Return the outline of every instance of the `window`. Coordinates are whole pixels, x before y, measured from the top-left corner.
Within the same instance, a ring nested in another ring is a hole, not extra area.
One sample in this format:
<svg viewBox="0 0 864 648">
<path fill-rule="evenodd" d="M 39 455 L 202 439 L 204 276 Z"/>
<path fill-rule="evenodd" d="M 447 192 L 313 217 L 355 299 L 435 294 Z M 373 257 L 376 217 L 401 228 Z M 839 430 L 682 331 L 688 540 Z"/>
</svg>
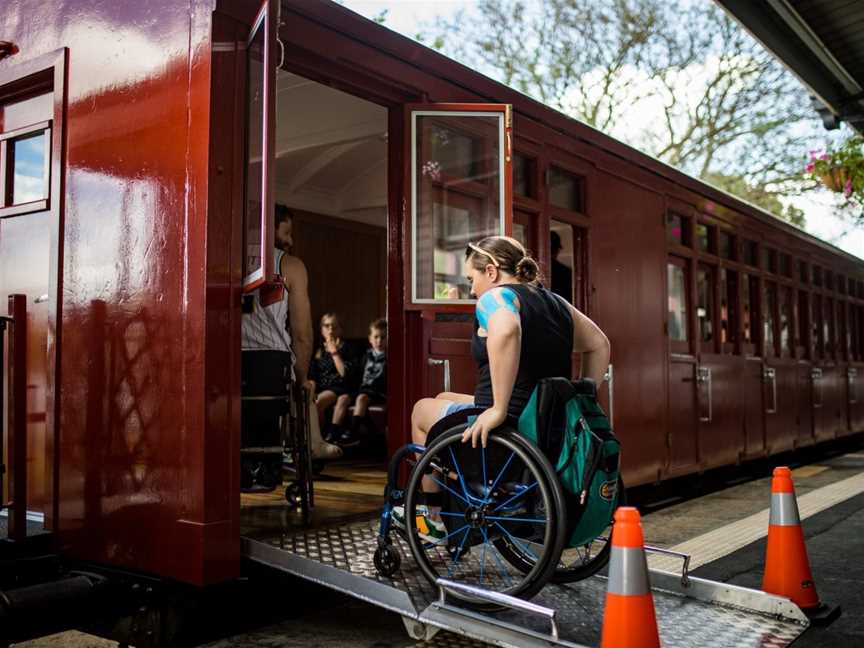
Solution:
<svg viewBox="0 0 864 648">
<path fill-rule="evenodd" d="M 801 283 L 806 284 L 809 282 L 809 268 L 807 263 L 803 261 L 798 261 L 798 269 L 799 279 Z"/>
<path fill-rule="evenodd" d="M 861 357 L 861 349 L 860 345 L 861 341 L 860 335 L 859 308 L 855 305 L 851 303 L 849 310 L 849 337 L 850 353 L 852 361 L 860 361 Z"/>
<path fill-rule="evenodd" d="M 796 346 L 798 349 L 798 357 L 810 358 L 810 333 L 811 335 L 810 321 L 809 294 L 803 290 L 798 291 L 798 307 L 797 311 L 798 319 L 798 325 L 796 328 Z"/>
<path fill-rule="evenodd" d="M 840 294 L 844 295 L 847 294 L 847 281 L 845 276 L 841 275 L 837 275 L 837 288 Z"/>
<path fill-rule="evenodd" d="M 744 263 L 751 266 L 756 267 L 758 266 L 758 245 L 755 241 L 749 240 L 745 240 L 743 244 L 743 255 Z"/>
<path fill-rule="evenodd" d="M 536 256 L 537 247 L 535 219 L 533 214 L 520 210 L 514 208 L 513 221 L 513 237 L 522 243 L 532 256 Z"/>
<path fill-rule="evenodd" d="M 820 359 L 824 356 L 825 348 L 825 340 L 822 326 L 823 322 L 822 299 L 821 295 L 813 294 L 811 302 L 812 310 L 811 323 L 812 339 L 814 346 L 815 357 Z"/>
<path fill-rule="evenodd" d="M 736 241 L 735 236 L 722 230 L 719 233 L 719 251 L 722 258 L 729 260 L 736 260 L 737 256 L 735 246 Z"/>
<path fill-rule="evenodd" d="M 536 160 L 520 153 L 516 153 L 513 157 L 513 195 L 531 198 L 537 198 L 536 185 Z"/>
<path fill-rule="evenodd" d="M 764 290 L 765 304 L 765 308 L 763 314 L 763 331 L 766 355 L 776 355 L 775 326 L 777 319 L 776 315 L 778 304 L 777 285 L 772 282 L 765 282 Z"/>
<path fill-rule="evenodd" d="M 667 266 L 668 296 L 668 329 L 671 342 L 687 343 L 688 339 L 688 321 L 687 274 L 686 261 L 676 259 L 670 261 Z"/>
<path fill-rule="evenodd" d="M 666 220 L 667 242 L 683 246 L 689 247 L 690 243 L 690 237 L 689 233 L 690 225 L 690 218 L 673 212 L 667 214 Z"/>
<path fill-rule="evenodd" d="M 510 169 L 503 154 L 502 147 L 505 143 L 505 108 L 501 105 L 501 110 L 457 111 L 426 109 L 412 111 L 410 124 L 412 151 L 411 169 L 412 231 L 412 294 L 414 302 L 461 301 L 470 299 L 470 287 L 464 275 L 463 262 L 467 244 L 491 235 L 500 235 L 503 231 L 504 213 L 508 200 L 505 184 L 501 180 Z"/>
<path fill-rule="evenodd" d="M 783 276 L 792 278 L 791 257 L 787 254 L 781 253 L 779 257 L 779 273 Z"/>
<path fill-rule="evenodd" d="M 557 167 L 551 166 L 548 172 L 548 189 L 549 203 L 554 206 L 571 211 L 578 212 L 583 212 L 582 183 L 580 178 Z"/>
<path fill-rule="evenodd" d="M 833 356 L 835 352 L 835 337 L 836 333 L 835 324 L 835 318 L 833 300 L 829 298 L 824 298 L 824 305 L 823 331 L 824 341 L 824 350 L 826 356 Z"/>
<path fill-rule="evenodd" d="M 781 356 L 786 357 L 792 357 L 794 354 L 794 340 L 792 334 L 792 329 L 794 314 L 794 292 L 792 288 L 784 287 L 780 287 L 780 348 Z"/>
<path fill-rule="evenodd" d="M 834 273 L 830 270 L 825 270 L 825 286 L 827 290 L 834 290 Z"/>
<path fill-rule="evenodd" d="M 720 274 L 720 316 L 721 322 L 720 326 L 721 344 L 731 346 L 729 350 L 733 350 L 738 338 L 738 323 L 737 300 L 738 273 L 721 267 Z"/>
<path fill-rule="evenodd" d="M 0 215 L 12 215 L 49 209 L 51 152 L 52 143 L 53 92 L 44 92 L 37 95 L 0 104 L 0 175 Z"/>
<path fill-rule="evenodd" d="M 772 273 L 776 273 L 777 269 L 777 255 L 776 251 L 770 248 L 763 248 L 763 257 L 762 268 L 768 272 Z"/>
<path fill-rule="evenodd" d="M 824 284 L 822 283 L 823 275 L 822 268 L 814 265 L 813 268 L 813 278 L 812 276 L 814 286 L 820 287 Z"/>
<path fill-rule="evenodd" d="M 838 359 L 846 359 L 849 352 L 849 344 L 846 313 L 846 304 L 838 300 L 836 302 L 836 324 L 837 328 L 836 345 L 836 350 Z"/>
<path fill-rule="evenodd" d="M 716 227 L 697 222 L 696 229 L 696 234 L 697 246 L 699 251 L 714 254 L 716 253 Z"/>
<path fill-rule="evenodd" d="M 715 272 L 713 267 L 704 265 L 699 267 L 697 274 L 697 318 L 700 342 L 705 346 L 713 347 L 715 339 L 714 316 L 714 282 Z"/>
<path fill-rule="evenodd" d="M 748 344 L 756 345 L 758 341 L 759 321 L 758 313 L 759 281 L 756 276 L 745 275 L 742 286 L 742 309 L 743 341 Z"/>
<path fill-rule="evenodd" d="M 555 220 L 550 221 L 550 236 L 551 264 L 549 282 L 550 290 L 559 295 L 574 305 L 573 279 L 575 263 L 574 250 L 574 227 L 568 223 Z"/>
</svg>

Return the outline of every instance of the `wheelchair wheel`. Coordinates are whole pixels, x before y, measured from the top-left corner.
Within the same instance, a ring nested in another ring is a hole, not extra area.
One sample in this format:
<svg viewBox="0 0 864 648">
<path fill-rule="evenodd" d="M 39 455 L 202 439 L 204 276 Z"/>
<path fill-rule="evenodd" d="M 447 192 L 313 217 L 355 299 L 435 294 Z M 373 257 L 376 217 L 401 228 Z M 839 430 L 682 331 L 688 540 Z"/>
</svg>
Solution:
<svg viewBox="0 0 864 648">
<path fill-rule="evenodd" d="M 566 583 L 580 581 L 594 575 L 607 565 L 611 550 L 611 536 L 613 521 L 610 520 L 608 527 L 600 536 L 589 543 L 574 547 L 565 547 L 550 580 L 556 583 Z M 530 552 L 526 552 L 525 548 L 531 548 L 533 544 L 523 542 L 518 545 L 510 542 L 508 538 L 501 538 L 498 543 L 499 550 L 506 560 L 520 570 L 526 570 L 533 564 L 534 560 Z M 623 481 L 619 476 L 617 487 L 615 508 L 626 505 L 626 492 Z"/>
<path fill-rule="evenodd" d="M 463 423 L 444 432 L 426 450 L 411 473 L 405 499 L 406 536 L 413 556 L 427 579 L 433 584 L 439 578 L 523 598 L 530 598 L 548 582 L 558 562 L 565 539 L 563 492 L 548 461 L 533 445 L 511 430 L 502 427 L 490 435 L 487 448 L 473 448 L 460 439 L 467 424 Z M 427 526 L 422 516 L 417 519 L 417 507 L 422 504 L 422 477 L 428 473 L 444 494 L 440 516 L 446 528 L 446 536 L 434 544 L 421 538 L 418 528 Z M 501 556 L 497 548 L 501 537 L 533 557 L 522 572 Z M 451 593 L 455 597 L 472 606 L 487 609 L 498 608 L 468 595 Z M 522 538 L 531 538 L 531 546 Z"/>
</svg>

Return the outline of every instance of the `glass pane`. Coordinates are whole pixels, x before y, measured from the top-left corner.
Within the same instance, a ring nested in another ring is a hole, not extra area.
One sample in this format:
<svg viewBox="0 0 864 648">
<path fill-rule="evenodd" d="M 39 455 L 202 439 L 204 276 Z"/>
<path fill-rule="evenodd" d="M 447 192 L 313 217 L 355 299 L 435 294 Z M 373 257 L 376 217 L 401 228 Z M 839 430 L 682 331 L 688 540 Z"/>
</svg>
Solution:
<svg viewBox="0 0 864 648">
<path fill-rule="evenodd" d="M 551 205 L 572 211 L 581 212 L 582 208 L 581 183 L 577 177 L 563 170 L 553 166 L 549 168 L 549 201 Z"/>
<path fill-rule="evenodd" d="M 574 258 L 573 227 L 569 224 L 554 220 L 550 221 L 550 246 L 552 262 L 551 266 L 550 289 L 572 304 L 573 300 L 573 278 Z"/>
<path fill-rule="evenodd" d="M 666 219 L 667 241 L 671 243 L 687 246 L 689 245 L 689 218 L 675 213 L 668 213 Z"/>
<path fill-rule="evenodd" d="M 687 322 L 686 276 L 684 268 L 671 262 L 667 266 L 668 291 L 669 299 L 668 307 L 669 333 L 670 339 L 674 341 L 688 341 Z"/>
<path fill-rule="evenodd" d="M 714 340 L 714 291 L 713 287 L 714 283 L 714 272 L 712 268 L 700 267 L 697 276 L 697 297 L 698 301 L 697 312 L 697 317 L 701 342 L 710 342 Z"/>
<path fill-rule="evenodd" d="M 264 135 L 263 129 L 265 105 L 264 87 L 265 73 L 264 66 L 265 28 L 262 20 L 247 50 L 247 113 L 245 211 L 244 216 L 246 252 L 244 270 L 244 277 L 249 277 L 257 272 L 263 273 L 262 240 L 262 207 Z"/>
<path fill-rule="evenodd" d="M 784 276 L 791 277 L 791 261 L 789 255 L 785 254 L 780 255 L 779 265 L 780 273 Z"/>
<path fill-rule="evenodd" d="M 535 160 L 524 155 L 517 153 L 513 157 L 512 167 L 513 183 L 513 191 L 514 195 L 529 197 L 536 197 L 536 193 L 534 189 Z"/>
<path fill-rule="evenodd" d="M 715 247 L 714 239 L 715 233 L 715 227 L 699 223 L 696 224 L 696 233 L 697 243 L 699 251 L 705 252 L 714 253 Z"/>
<path fill-rule="evenodd" d="M 772 273 L 776 273 L 776 251 L 772 249 L 764 248 L 763 251 L 763 262 L 762 267 L 767 271 Z"/>
<path fill-rule="evenodd" d="M 813 284 L 818 287 L 822 286 L 822 269 L 817 266 L 813 266 Z"/>
<path fill-rule="evenodd" d="M 526 226 L 522 224 L 514 222 L 513 225 L 513 238 L 519 241 L 527 250 L 529 246 L 526 237 Z"/>
<path fill-rule="evenodd" d="M 806 262 L 800 261 L 798 263 L 799 274 L 799 278 L 802 283 L 807 283 L 809 280 L 809 275 L 808 266 Z"/>
<path fill-rule="evenodd" d="M 500 143 L 503 130 L 503 115 L 480 113 L 474 115 L 440 112 L 431 113 L 414 113 L 414 244 L 415 299 L 428 300 L 469 299 L 470 288 L 463 272 L 464 252 L 469 242 L 476 242 L 487 236 L 502 234 L 503 217 Z"/>
<path fill-rule="evenodd" d="M 720 310 L 721 322 L 721 343 L 726 344 L 734 344 L 737 340 L 737 323 L 738 319 L 737 315 L 737 294 L 738 276 L 736 272 L 730 271 L 722 268 L 720 272 L 721 283 L 720 290 L 721 306 Z"/>
<path fill-rule="evenodd" d="M 809 314 L 809 301 L 808 294 L 804 291 L 799 291 L 798 298 L 798 326 L 796 330 L 796 346 L 805 348 L 805 353 L 809 354 L 809 339 L 810 333 Z"/>
<path fill-rule="evenodd" d="M 719 234 L 719 238 L 720 254 L 724 259 L 735 260 L 735 253 L 734 236 L 726 232 L 722 231 Z"/>
<path fill-rule="evenodd" d="M 781 293 L 780 316 L 780 341 L 781 353 L 791 355 L 793 351 L 792 329 L 793 313 L 793 291 L 789 288 L 782 288 Z"/>
<path fill-rule="evenodd" d="M 758 338 L 758 312 L 757 308 L 758 290 L 758 278 L 751 276 L 745 275 L 742 287 L 742 316 L 744 343 L 755 344 Z"/>
<path fill-rule="evenodd" d="M 765 353 L 770 354 L 775 354 L 775 341 L 774 328 L 776 319 L 777 305 L 777 288 L 776 284 L 770 283 L 765 283 L 765 304 L 763 324 L 763 329 L 765 345 Z"/>
<path fill-rule="evenodd" d="M 758 246 L 755 241 L 745 240 L 743 246 L 744 258 L 744 262 L 749 265 L 754 267 L 758 265 Z"/>
<path fill-rule="evenodd" d="M 824 341 L 824 349 L 826 354 L 829 355 L 833 354 L 834 350 L 834 336 L 835 332 L 834 327 L 834 315 L 833 300 L 826 298 L 824 302 L 823 335 Z"/>
<path fill-rule="evenodd" d="M 812 331 L 812 339 L 814 340 L 817 357 L 822 357 L 824 353 L 824 341 L 822 325 L 823 316 L 822 311 L 822 299 L 820 295 L 812 295 L 812 315 L 811 319 Z"/>
<path fill-rule="evenodd" d="M 45 130 L 10 142 L 10 159 L 12 166 L 12 177 L 11 204 L 16 205 L 44 199 L 48 197 L 47 145 L 49 138 L 49 132 Z"/>
</svg>

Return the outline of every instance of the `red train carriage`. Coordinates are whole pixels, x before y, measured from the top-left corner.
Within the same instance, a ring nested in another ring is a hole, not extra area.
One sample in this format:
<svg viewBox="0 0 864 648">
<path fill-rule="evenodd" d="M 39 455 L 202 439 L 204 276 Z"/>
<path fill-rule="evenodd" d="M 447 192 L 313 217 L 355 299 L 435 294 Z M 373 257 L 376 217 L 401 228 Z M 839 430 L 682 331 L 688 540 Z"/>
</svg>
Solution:
<svg viewBox="0 0 864 648">
<path fill-rule="evenodd" d="M 8 402 L 4 433 L 9 545 L 26 546 L 28 524 L 65 557 L 199 585 L 218 583 L 238 575 L 245 504 L 239 493 L 241 296 L 244 289 L 272 279 L 272 207 L 275 200 L 296 210 L 295 248 L 309 269 L 313 317 L 338 308 L 350 337 L 363 338 L 367 322 L 386 313 L 390 328 L 387 442 L 391 451 L 408 439 L 411 403 L 443 389 L 473 390 L 469 345 L 473 313 L 457 262 L 466 242 L 494 232 L 522 239 L 550 272 L 552 231 L 563 244 L 557 260 L 570 268 L 570 300 L 599 323 L 613 343 L 613 363 L 602 397 L 625 448 L 625 480 L 641 485 L 864 431 L 864 262 L 335 4 L 318 0 L 268 1 L 115 2 L 10 0 L 0 16 L 0 200 L 0 293 L 10 308 L 4 369 Z"/>
</svg>

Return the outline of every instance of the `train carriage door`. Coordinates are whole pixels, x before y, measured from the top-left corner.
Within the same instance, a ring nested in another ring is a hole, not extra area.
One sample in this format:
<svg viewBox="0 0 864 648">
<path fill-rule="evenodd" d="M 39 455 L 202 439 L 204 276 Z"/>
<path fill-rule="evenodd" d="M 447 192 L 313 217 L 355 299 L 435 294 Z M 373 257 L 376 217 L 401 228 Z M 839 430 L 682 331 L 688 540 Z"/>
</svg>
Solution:
<svg viewBox="0 0 864 648">
<path fill-rule="evenodd" d="M 513 230 L 512 191 L 512 115 L 510 106 L 497 104 L 428 104 L 406 106 L 406 188 L 409 219 L 404 230 L 407 235 L 405 291 L 407 342 L 406 351 L 407 403 L 445 391 L 473 394 L 475 373 L 470 353 L 470 340 L 473 332 L 474 304 L 463 268 L 464 254 L 467 244 L 491 235 L 510 235 Z"/>
<path fill-rule="evenodd" d="M 14 322 L 5 330 L 6 348 L 0 347 L 3 399 L 10 393 L 5 390 L 12 384 L 12 400 L 0 408 L 0 434 L 0 461 L 5 469 L 0 486 L 0 509 L 11 503 L 0 520 L 0 536 L 21 539 L 42 521 L 49 530 L 56 515 L 54 444 L 55 437 L 54 414 L 58 336 L 58 261 L 61 249 L 62 160 L 65 66 L 65 49 L 31 61 L 24 61 L 0 71 L 0 316 L 14 316 Z M 21 335 L 25 343 L 15 349 L 14 367 L 9 341 Z"/>
<path fill-rule="evenodd" d="M 278 65 L 277 46 L 279 1 L 275 0 L 264 0 L 251 29 L 246 46 L 246 104 L 244 208 L 244 246 L 243 291 L 252 290 L 273 279 L 277 269 L 273 268 L 274 246 L 273 210 L 275 189 L 275 172 L 276 70 Z"/>
</svg>

